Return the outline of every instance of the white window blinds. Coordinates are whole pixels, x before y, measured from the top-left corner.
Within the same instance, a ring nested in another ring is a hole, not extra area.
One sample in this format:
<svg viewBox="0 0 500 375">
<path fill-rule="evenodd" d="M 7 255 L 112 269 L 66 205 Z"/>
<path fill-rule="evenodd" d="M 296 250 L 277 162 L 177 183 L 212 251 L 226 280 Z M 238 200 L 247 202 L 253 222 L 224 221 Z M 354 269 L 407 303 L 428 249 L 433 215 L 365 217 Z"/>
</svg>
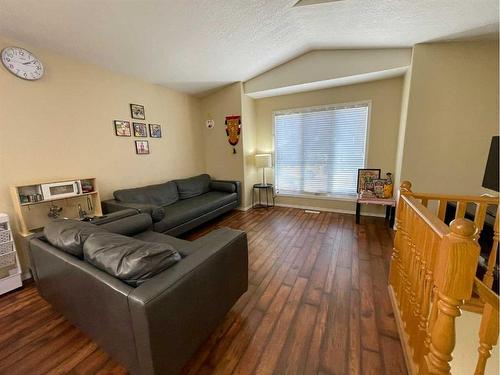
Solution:
<svg viewBox="0 0 500 375">
<path fill-rule="evenodd" d="M 368 103 L 337 106 L 331 106 L 279 112 L 274 112 L 275 136 L 275 175 L 276 189 L 279 194 L 349 195 L 356 195 L 357 175 L 357 169 L 365 167 L 365 154 L 369 107 Z"/>
</svg>

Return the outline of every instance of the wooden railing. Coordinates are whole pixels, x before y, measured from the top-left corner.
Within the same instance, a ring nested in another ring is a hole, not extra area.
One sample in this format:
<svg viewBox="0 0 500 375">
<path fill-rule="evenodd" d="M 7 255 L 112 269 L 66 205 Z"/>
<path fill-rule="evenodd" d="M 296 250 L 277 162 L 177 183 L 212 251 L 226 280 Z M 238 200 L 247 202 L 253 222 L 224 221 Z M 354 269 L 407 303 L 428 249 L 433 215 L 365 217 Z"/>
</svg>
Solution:
<svg viewBox="0 0 500 375">
<path fill-rule="evenodd" d="M 455 319 L 461 315 L 461 308 L 465 302 L 471 300 L 474 291 L 482 303 L 482 320 L 480 334 L 479 355 L 476 374 L 483 374 L 486 362 L 498 338 L 498 296 L 490 289 L 493 282 L 493 272 L 498 244 L 498 213 L 495 223 L 494 245 L 488 261 L 488 269 L 482 282 L 475 277 L 480 250 L 477 240 L 484 223 L 487 206 L 498 205 L 498 198 L 482 197 L 450 196 L 412 193 L 410 182 L 402 182 L 396 217 L 396 233 L 389 277 L 389 289 L 405 353 L 408 370 L 412 374 L 449 374 L 453 350 L 455 346 Z M 448 227 L 444 222 L 447 202 L 456 202 L 456 213 L 455 218 Z M 467 203 L 476 203 L 475 222 L 464 219 Z"/>
</svg>

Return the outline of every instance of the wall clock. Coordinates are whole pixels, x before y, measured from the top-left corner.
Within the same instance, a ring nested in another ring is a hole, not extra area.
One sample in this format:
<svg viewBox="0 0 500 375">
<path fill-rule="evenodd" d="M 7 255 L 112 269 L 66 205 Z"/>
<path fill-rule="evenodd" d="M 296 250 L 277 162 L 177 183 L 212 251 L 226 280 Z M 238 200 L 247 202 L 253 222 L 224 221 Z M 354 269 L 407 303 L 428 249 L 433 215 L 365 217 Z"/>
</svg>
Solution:
<svg viewBox="0 0 500 375">
<path fill-rule="evenodd" d="M 7 47 L 2 50 L 1 55 L 1 59 L 4 66 L 13 74 L 20 78 L 27 80 L 38 80 L 44 75 L 44 68 L 40 60 L 30 52 L 20 47 Z"/>
</svg>

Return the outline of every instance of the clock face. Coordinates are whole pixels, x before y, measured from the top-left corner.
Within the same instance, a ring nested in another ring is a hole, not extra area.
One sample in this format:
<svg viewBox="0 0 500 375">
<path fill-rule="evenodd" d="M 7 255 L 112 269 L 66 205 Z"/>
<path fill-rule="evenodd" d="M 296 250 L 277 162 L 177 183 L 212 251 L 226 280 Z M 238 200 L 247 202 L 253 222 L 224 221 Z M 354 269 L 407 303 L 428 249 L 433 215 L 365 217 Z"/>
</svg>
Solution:
<svg viewBox="0 0 500 375">
<path fill-rule="evenodd" d="M 39 79 L 43 76 L 44 70 L 41 61 L 28 51 L 22 48 L 16 47 L 7 47 L 1 51 L 1 57 L 3 65 L 12 73 L 20 78 L 28 80 L 35 80 Z"/>
</svg>

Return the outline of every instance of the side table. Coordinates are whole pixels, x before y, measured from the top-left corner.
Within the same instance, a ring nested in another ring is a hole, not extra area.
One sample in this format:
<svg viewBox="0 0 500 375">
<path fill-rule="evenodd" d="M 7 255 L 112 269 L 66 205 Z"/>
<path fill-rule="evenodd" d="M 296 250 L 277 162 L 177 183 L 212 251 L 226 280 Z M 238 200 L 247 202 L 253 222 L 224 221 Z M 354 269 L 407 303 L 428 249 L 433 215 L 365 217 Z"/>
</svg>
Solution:
<svg viewBox="0 0 500 375">
<path fill-rule="evenodd" d="M 389 221 L 389 226 L 392 228 L 394 224 L 395 216 L 396 200 L 393 198 L 386 198 L 388 199 L 380 198 L 362 198 L 358 195 L 356 202 L 356 224 L 360 224 L 360 214 L 361 204 L 366 204 L 381 205 L 386 206 L 386 214 L 385 218 Z"/>
<path fill-rule="evenodd" d="M 263 208 L 274 207 L 274 192 L 273 185 L 271 184 L 266 184 L 258 183 L 260 184 L 255 184 L 253 185 L 252 196 L 252 208 Z M 264 191 L 265 196 L 266 204 L 263 204 L 262 201 L 261 192 Z M 255 200 L 255 196 L 257 192 L 258 194 L 258 202 L 256 205 Z M 271 196 L 272 205 L 269 204 L 269 193 Z"/>
</svg>

